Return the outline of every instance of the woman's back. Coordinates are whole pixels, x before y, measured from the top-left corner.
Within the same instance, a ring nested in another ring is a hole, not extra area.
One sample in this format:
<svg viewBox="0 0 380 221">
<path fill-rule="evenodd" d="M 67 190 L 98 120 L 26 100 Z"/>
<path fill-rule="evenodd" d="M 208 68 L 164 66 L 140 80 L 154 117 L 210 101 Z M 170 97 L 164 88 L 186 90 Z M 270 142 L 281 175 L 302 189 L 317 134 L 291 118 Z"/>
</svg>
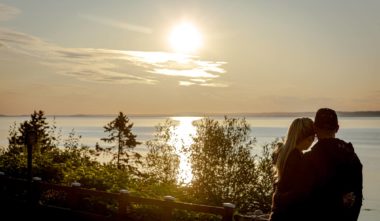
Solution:
<svg viewBox="0 0 380 221">
<path fill-rule="evenodd" d="M 289 154 L 288 159 L 286 163 L 282 177 L 276 185 L 275 189 L 275 193 L 273 198 L 271 220 L 274 221 L 278 221 L 289 220 L 293 221 L 298 220 L 305 220 L 306 215 L 306 203 L 301 195 L 295 194 L 302 189 L 302 181 L 305 173 L 307 172 L 305 164 L 303 160 L 303 154 L 299 151 L 295 149 Z"/>
<path fill-rule="evenodd" d="M 275 185 L 275 192 L 273 196 L 272 211 L 270 220 L 275 221 L 292 220 L 290 221 L 301 220 L 307 220 L 305 216 L 307 213 L 306 202 L 307 194 L 303 191 L 303 181 L 307 172 L 306 162 L 304 161 L 302 152 L 310 147 L 314 140 L 315 135 L 313 127 L 313 121 L 308 118 L 297 118 L 292 123 L 289 128 L 285 144 L 280 146 L 276 152 L 275 163 L 274 161 L 277 177 L 277 182 Z"/>
</svg>

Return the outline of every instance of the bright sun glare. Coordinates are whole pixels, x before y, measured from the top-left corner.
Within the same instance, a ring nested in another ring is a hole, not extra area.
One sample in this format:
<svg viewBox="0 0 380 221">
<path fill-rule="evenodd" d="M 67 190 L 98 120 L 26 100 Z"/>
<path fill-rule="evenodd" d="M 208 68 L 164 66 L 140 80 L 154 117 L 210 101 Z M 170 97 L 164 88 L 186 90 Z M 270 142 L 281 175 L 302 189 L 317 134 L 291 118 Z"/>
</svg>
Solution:
<svg viewBox="0 0 380 221">
<path fill-rule="evenodd" d="M 179 123 L 177 126 L 172 128 L 171 133 L 171 139 L 168 144 L 174 145 L 179 156 L 180 163 L 179 168 L 179 174 L 178 179 L 185 184 L 191 183 L 192 179 L 193 175 L 192 177 L 191 163 L 189 160 L 189 155 L 185 152 L 181 151 L 182 148 L 189 148 L 193 142 L 193 138 L 192 137 L 196 135 L 196 127 L 192 125 L 194 121 L 201 119 L 200 117 L 176 117 L 171 118 Z"/>
<path fill-rule="evenodd" d="M 169 38 L 169 42 L 173 50 L 180 53 L 193 53 L 199 49 L 202 45 L 202 35 L 194 25 L 188 22 L 184 22 L 174 27 L 171 32 Z"/>
</svg>

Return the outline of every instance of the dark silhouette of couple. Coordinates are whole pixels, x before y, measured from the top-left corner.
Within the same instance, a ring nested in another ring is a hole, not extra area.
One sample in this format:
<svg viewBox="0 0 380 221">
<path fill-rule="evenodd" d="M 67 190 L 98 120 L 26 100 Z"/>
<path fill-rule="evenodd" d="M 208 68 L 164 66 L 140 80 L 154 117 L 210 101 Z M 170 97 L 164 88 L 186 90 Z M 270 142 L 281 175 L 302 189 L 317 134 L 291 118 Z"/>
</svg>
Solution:
<svg viewBox="0 0 380 221">
<path fill-rule="evenodd" d="M 357 221 L 362 203 L 362 164 L 357 156 L 351 143 L 348 143 L 335 137 L 339 129 L 337 114 L 334 110 L 327 108 L 322 108 L 317 111 L 314 122 L 309 118 L 298 118 L 293 121 L 290 126 L 284 144 L 279 144 L 273 155 L 273 161 L 277 179 L 274 186 L 275 190 L 273 195 L 272 208 L 270 219 L 272 221 L 282 221 L 286 220 L 293 221 L 303 220 L 320 221 Z M 318 139 L 311 149 L 311 150 L 304 153 L 314 142 L 315 137 Z"/>
</svg>

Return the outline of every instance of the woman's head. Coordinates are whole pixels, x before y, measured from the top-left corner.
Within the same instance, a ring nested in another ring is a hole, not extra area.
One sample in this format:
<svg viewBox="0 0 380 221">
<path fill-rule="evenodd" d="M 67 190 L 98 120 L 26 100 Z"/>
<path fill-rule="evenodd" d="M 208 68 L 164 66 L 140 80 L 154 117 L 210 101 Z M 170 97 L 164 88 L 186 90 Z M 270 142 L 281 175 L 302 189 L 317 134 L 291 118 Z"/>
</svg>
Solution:
<svg viewBox="0 0 380 221">
<path fill-rule="evenodd" d="M 278 179 L 280 179 L 282 173 L 285 167 L 286 161 L 290 153 L 295 149 L 302 151 L 308 149 L 314 140 L 315 134 L 313 125 L 313 121 L 309 118 L 296 118 L 289 127 L 286 139 L 284 145 L 282 145 L 281 149 L 278 154 L 278 158 L 276 162 L 275 169 L 276 167 L 277 175 Z"/>
<path fill-rule="evenodd" d="M 308 149 L 314 140 L 315 134 L 314 130 L 313 121 L 309 118 L 296 118 L 291 124 L 288 130 L 288 133 L 286 139 L 285 146 L 287 142 L 290 149 L 298 148 L 300 151 Z"/>
</svg>

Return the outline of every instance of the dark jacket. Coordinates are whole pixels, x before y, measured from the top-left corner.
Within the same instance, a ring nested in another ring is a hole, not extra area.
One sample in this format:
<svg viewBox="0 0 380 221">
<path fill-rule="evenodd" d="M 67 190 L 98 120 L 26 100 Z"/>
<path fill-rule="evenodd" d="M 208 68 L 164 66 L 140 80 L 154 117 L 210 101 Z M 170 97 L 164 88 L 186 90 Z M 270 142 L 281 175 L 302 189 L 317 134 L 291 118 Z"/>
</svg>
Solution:
<svg viewBox="0 0 380 221">
<path fill-rule="evenodd" d="M 362 164 L 357 156 L 351 143 L 347 143 L 341 140 L 334 138 L 320 140 L 313 146 L 311 150 L 304 155 L 305 160 L 308 164 L 309 170 L 307 179 L 309 184 L 310 194 L 310 220 L 333 220 L 356 221 L 358 217 L 362 203 Z M 343 205 L 343 194 L 353 191 L 356 197 L 353 207 L 348 208 Z"/>
<path fill-rule="evenodd" d="M 273 196 L 272 204 L 271 221 L 290 221 L 305 220 L 305 214 L 307 214 L 306 208 L 304 207 L 305 203 L 304 204 L 303 198 L 298 195 L 292 195 L 288 197 L 284 197 L 288 193 L 294 193 L 302 187 L 302 183 L 305 175 L 306 170 L 303 159 L 303 154 L 299 150 L 295 149 L 289 155 L 285 165 L 283 174 L 279 182 L 275 184 L 275 192 Z"/>
</svg>

